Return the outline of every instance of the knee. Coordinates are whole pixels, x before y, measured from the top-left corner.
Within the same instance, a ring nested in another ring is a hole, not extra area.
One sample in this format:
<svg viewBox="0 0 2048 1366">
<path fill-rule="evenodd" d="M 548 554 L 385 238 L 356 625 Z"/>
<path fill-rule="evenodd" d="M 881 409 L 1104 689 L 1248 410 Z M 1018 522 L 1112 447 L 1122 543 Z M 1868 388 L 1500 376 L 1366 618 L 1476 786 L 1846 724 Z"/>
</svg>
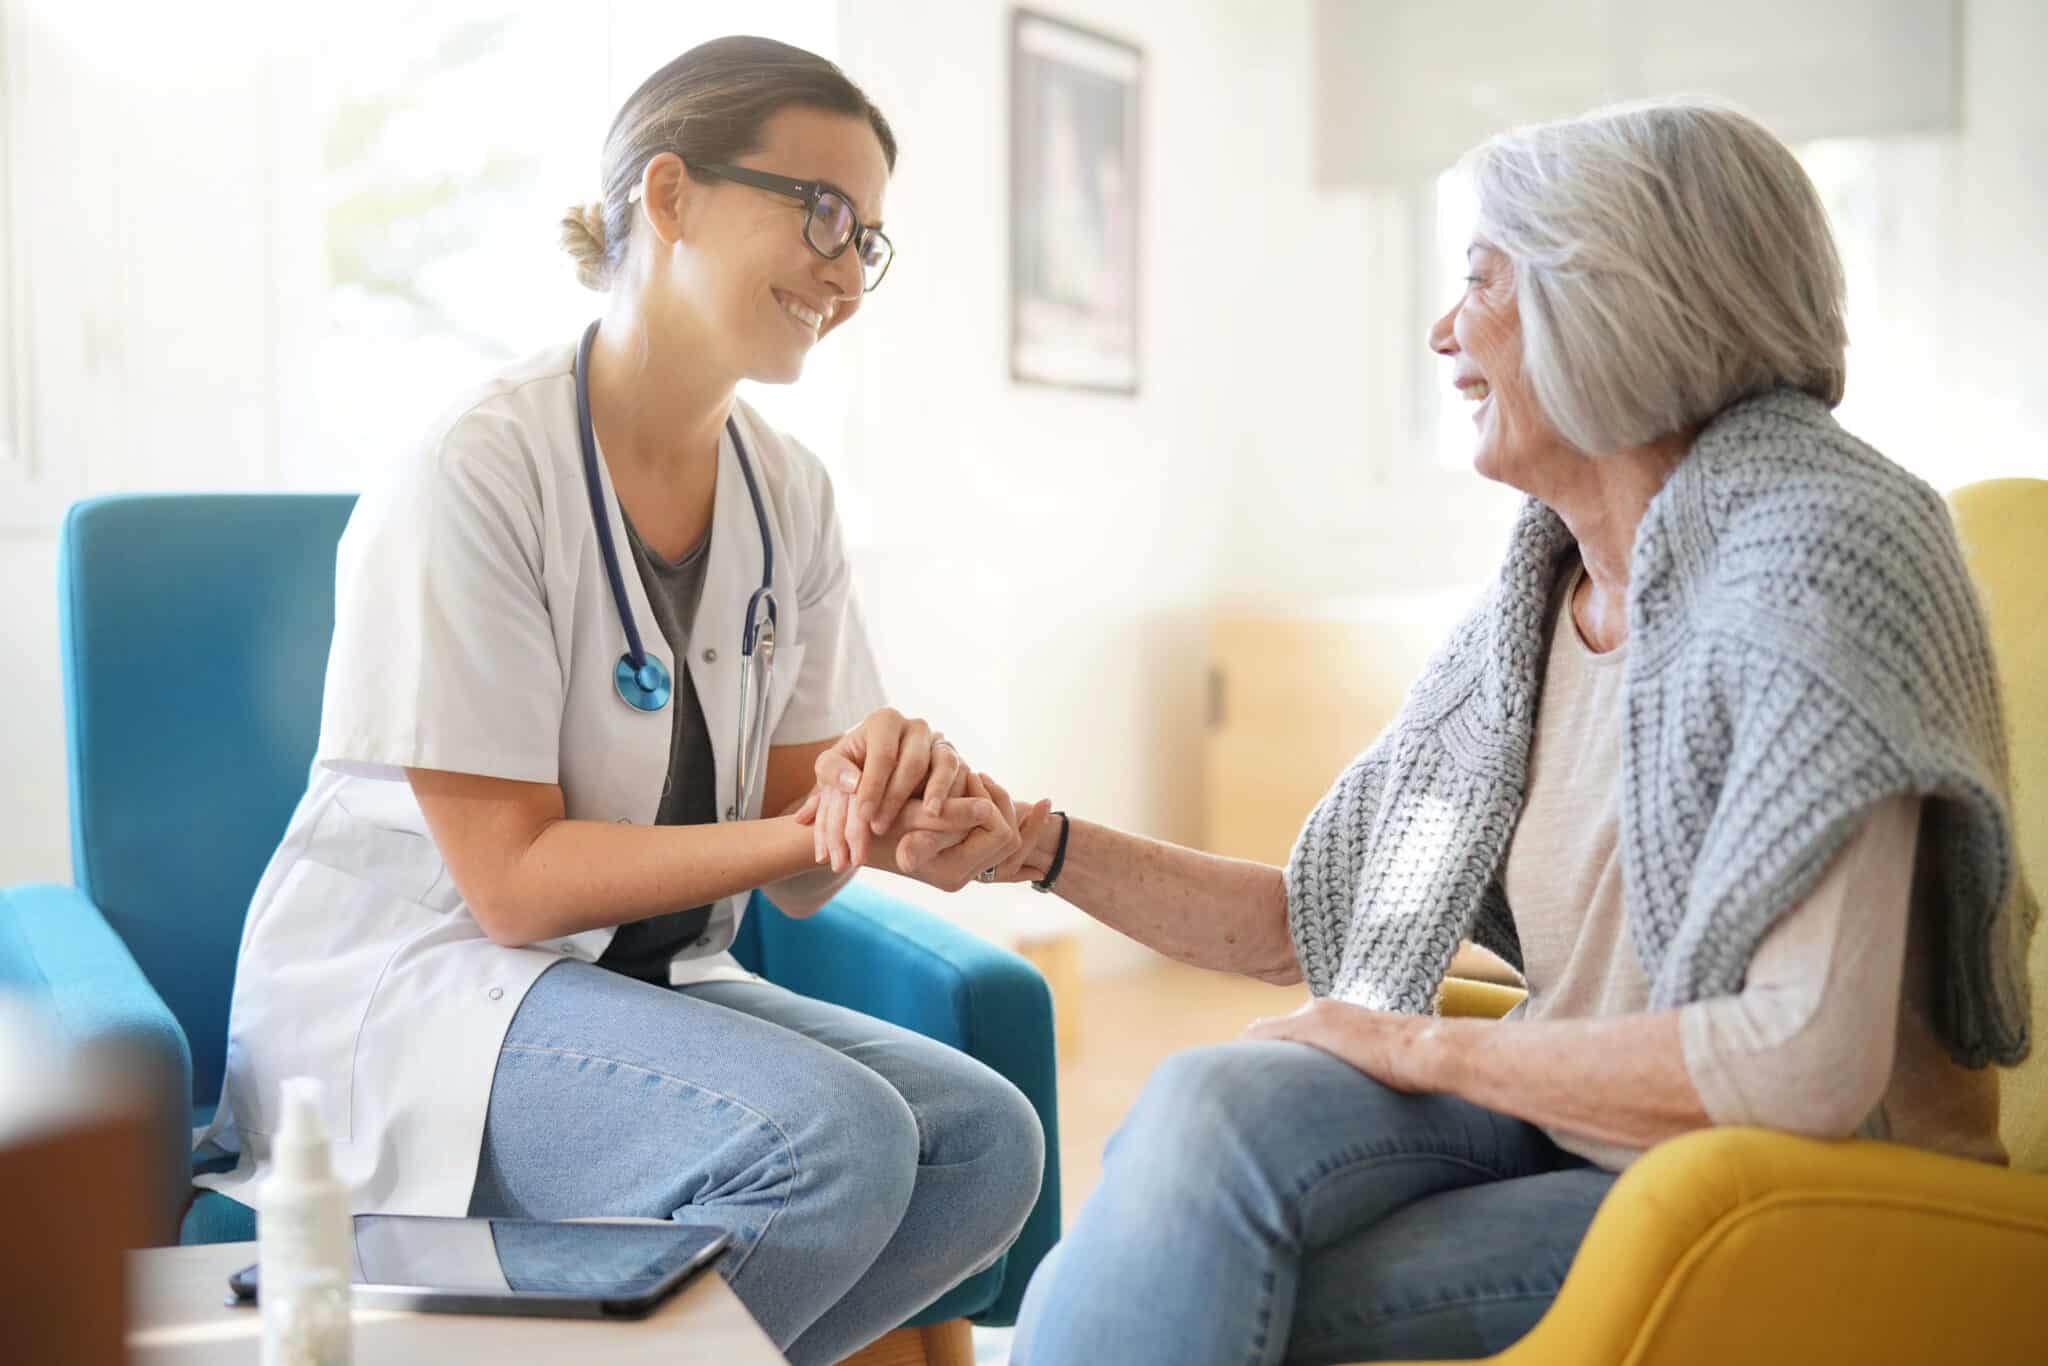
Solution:
<svg viewBox="0 0 2048 1366">
<path fill-rule="evenodd" d="M 877 1250 L 892 1235 L 910 1201 L 916 1177 L 920 1148 L 917 1121 L 908 1104 L 888 1082 L 863 1066 L 851 1062 L 826 1068 L 813 1078 L 804 1109 L 806 1117 L 792 1139 L 799 1176 L 798 1187 L 811 1200 L 828 1206 L 850 1236 L 860 1229 L 870 1230 L 871 1238 L 850 1237 L 853 1242 L 871 1241 Z"/>
<path fill-rule="evenodd" d="M 1045 1137 L 1036 1109 L 1018 1088 L 1005 1079 L 991 1072 L 976 1098 L 976 1127 L 985 1175 L 983 1186 L 993 1206 L 1004 1212 L 1005 1246 L 1012 1240 L 1036 1204 L 1042 1186 L 1045 1162 Z"/>
<path fill-rule="evenodd" d="M 1257 1042 L 1234 1042 L 1193 1048 L 1168 1057 L 1153 1072 L 1106 1150 L 1106 1163 L 1128 1176 L 1151 1173 L 1171 1187 L 1184 1189 L 1184 1181 L 1212 1184 L 1221 1174 L 1256 1164 L 1262 1141 L 1276 1124 L 1284 1126 L 1291 1103 L 1298 1103 L 1298 1086 L 1315 1084 L 1297 1068 L 1299 1050 L 1291 1046 Z"/>
<path fill-rule="evenodd" d="M 1015 1085 L 987 1068 L 977 1065 L 952 1080 L 941 1102 L 925 1107 L 925 1164 L 970 1173 L 976 1196 L 976 1219 L 997 1242 L 997 1252 L 1012 1241 L 1037 1202 L 1043 1179 L 1045 1160 L 1045 1136 L 1035 1108 Z"/>
<path fill-rule="evenodd" d="M 1169 1139 L 1176 1148 L 1234 1128 L 1240 1115 L 1266 1109 L 1279 1100 L 1270 1069 L 1275 1060 L 1263 1055 L 1269 1050 L 1257 1044 L 1227 1043 L 1189 1049 L 1169 1056 L 1150 1075 L 1117 1134 L 1117 1142 Z"/>
</svg>

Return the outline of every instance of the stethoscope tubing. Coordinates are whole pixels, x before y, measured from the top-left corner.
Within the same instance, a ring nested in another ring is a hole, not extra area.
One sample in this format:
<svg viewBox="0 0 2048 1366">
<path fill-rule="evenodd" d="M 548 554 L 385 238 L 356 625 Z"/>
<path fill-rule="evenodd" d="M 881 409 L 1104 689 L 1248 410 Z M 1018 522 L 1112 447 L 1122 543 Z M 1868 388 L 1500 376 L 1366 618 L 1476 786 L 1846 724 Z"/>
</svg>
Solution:
<svg viewBox="0 0 2048 1366">
<path fill-rule="evenodd" d="M 589 395 L 589 357 L 600 322 L 593 319 L 580 340 L 575 365 L 575 383 L 582 461 L 592 516 L 610 588 L 628 646 L 618 672 L 618 688 L 625 702 L 642 710 L 659 710 L 667 704 L 672 689 L 667 678 L 648 679 L 648 665 L 656 664 L 655 674 L 665 673 L 647 654 L 630 604 L 602 490 Z M 734 418 L 729 413 L 726 423 L 746 485 L 759 532 L 763 563 L 761 584 L 750 597 L 744 620 L 741 656 L 743 675 L 755 652 L 764 615 L 771 639 L 777 622 L 777 605 L 773 590 L 773 544 L 764 502 L 752 463 Z M 635 701 L 626 683 L 629 675 L 642 694 L 654 699 L 651 706 Z"/>
<path fill-rule="evenodd" d="M 603 497 L 589 396 L 589 356 L 600 324 L 594 319 L 586 330 L 579 345 L 575 373 L 575 382 L 582 460 L 593 523 L 598 537 L 610 587 L 627 641 L 627 652 L 635 674 L 644 667 L 646 655 L 628 599 Z"/>
</svg>

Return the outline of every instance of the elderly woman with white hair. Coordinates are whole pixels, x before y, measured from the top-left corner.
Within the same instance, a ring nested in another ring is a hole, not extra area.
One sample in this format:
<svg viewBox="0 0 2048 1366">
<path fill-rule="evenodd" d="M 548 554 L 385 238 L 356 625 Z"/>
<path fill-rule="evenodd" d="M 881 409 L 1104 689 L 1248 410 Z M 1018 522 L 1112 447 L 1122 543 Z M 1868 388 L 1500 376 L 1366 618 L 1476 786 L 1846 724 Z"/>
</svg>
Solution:
<svg viewBox="0 0 2048 1366">
<path fill-rule="evenodd" d="M 1039 824 L 1025 869 L 1103 921 L 1183 961 L 1312 988 L 1310 1004 L 1237 1042 L 1181 1053 L 1158 1069 L 1107 1152 L 1102 1185 L 1032 1285 L 1013 1359 L 1022 1363 L 1268 1363 L 1480 1356 L 1510 1345 L 1544 1314 L 1616 1174 L 1651 1144 L 1707 1125 L 1757 1125 L 1822 1137 L 1865 1135 L 1998 1164 L 1996 1065 L 2028 1050 L 2025 948 L 2037 912 L 2016 868 L 2000 705 L 1983 622 L 1941 499 L 1831 416 L 1845 385 L 1844 281 L 1820 201 L 1790 151 L 1750 119 L 1710 104 L 1672 102 L 1614 110 L 1498 136 L 1469 157 L 1480 209 L 1465 291 L 1427 339 L 1474 408 L 1477 471 L 1529 494 L 1497 580 L 1426 668 L 1396 719 L 1313 811 L 1286 869 L 1226 860 L 1077 821 Z M 1454 950 L 1469 937 L 1520 968 L 1529 996 L 1505 1023 L 1437 1018 L 1431 1011 Z"/>
</svg>

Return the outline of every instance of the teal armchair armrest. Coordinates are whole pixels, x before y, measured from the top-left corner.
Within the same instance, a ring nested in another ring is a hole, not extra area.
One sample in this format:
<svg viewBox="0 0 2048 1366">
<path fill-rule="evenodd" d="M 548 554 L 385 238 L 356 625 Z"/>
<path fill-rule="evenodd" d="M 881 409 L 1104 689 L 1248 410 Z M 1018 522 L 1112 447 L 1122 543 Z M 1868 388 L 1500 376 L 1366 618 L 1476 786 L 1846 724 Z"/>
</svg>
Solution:
<svg viewBox="0 0 2048 1366">
<path fill-rule="evenodd" d="M 0 989 L 19 993 L 42 1011 L 68 1044 L 86 1051 L 110 1050 L 150 1094 L 141 1098 L 150 1113 L 162 1169 L 157 1194 L 164 1204 L 151 1223 L 165 1241 L 173 1241 L 180 1208 L 190 1184 L 192 1060 L 185 1032 L 98 908 L 76 888 L 50 884 L 26 884 L 0 890 Z"/>
</svg>

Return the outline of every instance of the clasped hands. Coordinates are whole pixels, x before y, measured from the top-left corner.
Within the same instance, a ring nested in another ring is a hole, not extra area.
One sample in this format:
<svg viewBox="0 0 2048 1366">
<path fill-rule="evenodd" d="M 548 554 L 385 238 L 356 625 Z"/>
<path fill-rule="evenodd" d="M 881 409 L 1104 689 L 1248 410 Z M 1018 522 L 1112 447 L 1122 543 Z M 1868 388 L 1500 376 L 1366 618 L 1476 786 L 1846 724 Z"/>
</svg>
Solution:
<svg viewBox="0 0 2048 1366">
<path fill-rule="evenodd" d="M 1051 817 L 1049 800 L 1018 806 L 999 782 L 967 765 L 955 747 L 926 722 L 883 707 L 848 732 L 815 761 L 816 786 L 795 813 L 799 823 L 812 826 L 815 862 L 840 872 L 855 866 L 874 867 L 916 878 L 950 893 L 973 881 L 1016 881 L 1045 875 L 1038 837 Z"/>
</svg>

